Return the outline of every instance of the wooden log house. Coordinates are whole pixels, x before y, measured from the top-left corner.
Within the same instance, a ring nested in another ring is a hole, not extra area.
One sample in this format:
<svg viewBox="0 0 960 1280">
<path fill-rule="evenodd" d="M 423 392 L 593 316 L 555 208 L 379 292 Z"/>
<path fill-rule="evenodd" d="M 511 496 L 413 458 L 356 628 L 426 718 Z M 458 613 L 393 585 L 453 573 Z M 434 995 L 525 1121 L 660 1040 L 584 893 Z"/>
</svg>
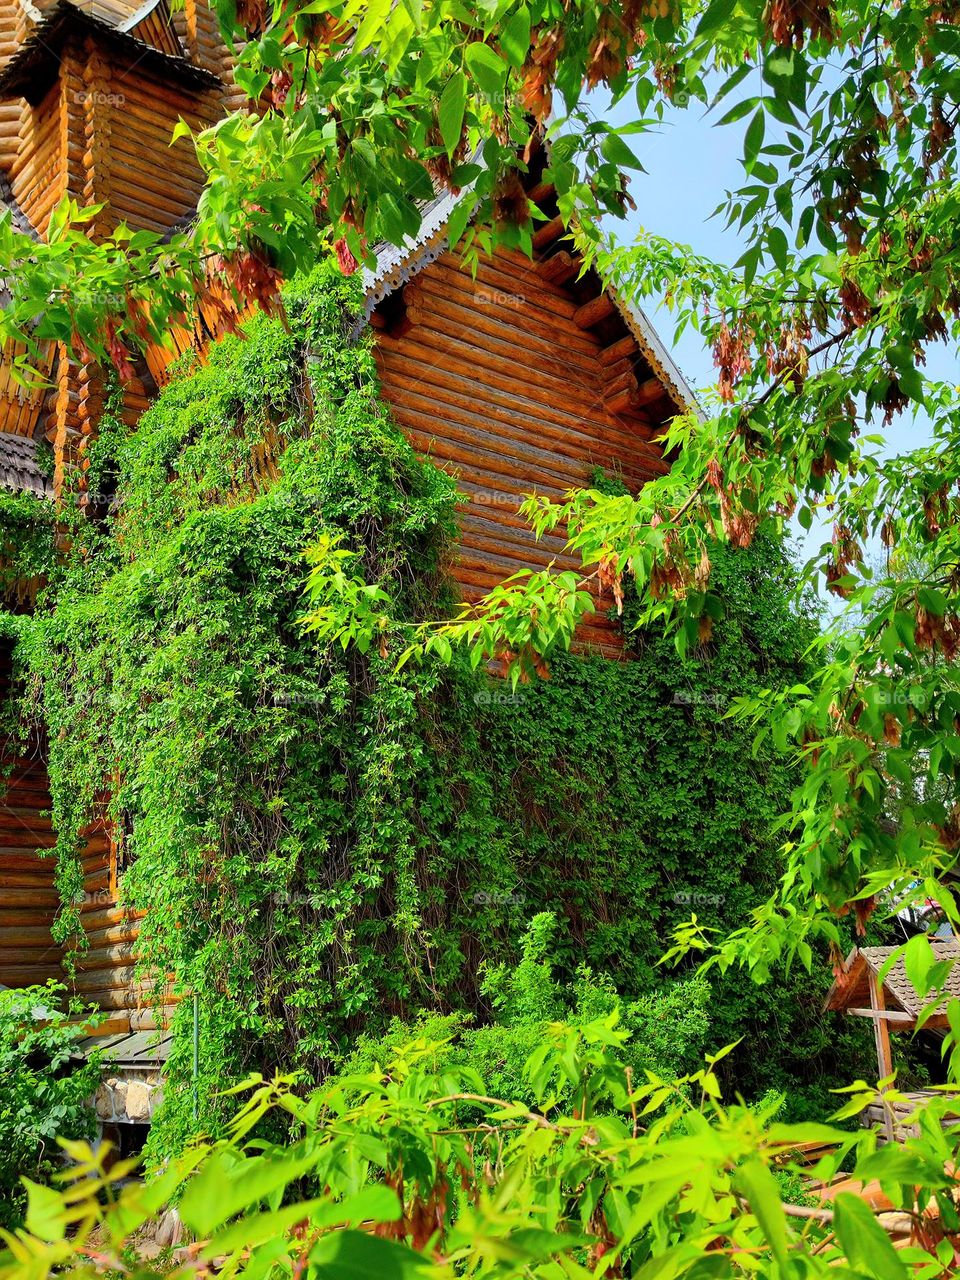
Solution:
<svg viewBox="0 0 960 1280">
<path fill-rule="evenodd" d="M 473 599 L 522 566 L 541 567 L 563 550 L 559 538 L 536 543 L 516 507 L 531 490 L 552 496 L 588 483 L 596 467 L 619 473 L 634 490 L 665 469 L 657 431 L 673 416 L 694 398 L 642 311 L 608 294 L 564 244 L 552 189 L 542 182 L 543 156 L 531 172 L 529 194 L 550 218 L 536 232 L 534 261 L 502 248 L 481 265 L 476 279 L 462 270 L 446 233 L 454 198 L 442 194 L 426 207 L 419 236 L 403 248 L 383 247 L 366 279 L 366 319 L 374 330 L 384 395 L 413 445 L 456 475 L 463 492 L 461 540 L 451 569 L 466 599 Z M 231 61 L 204 0 L 188 0 L 174 11 L 165 0 L 58 0 L 38 7 L 32 0 L 0 0 L 0 198 L 21 234 L 40 239 L 61 196 L 105 207 L 89 229 L 98 238 L 120 223 L 166 233 L 191 215 L 201 191 L 201 175 L 187 140 L 168 145 L 179 116 L 198 128 L 244 103 L 231 80 Z M 56 907 L 49 820 L 39 816 L 47 801 L 42 741 L 6 751 L 7 778 L 0 822 L 0 984 L 22 985 L 58 974 L 61 957 L 49 934 Z M 31 490 L 54 499 L 68 465 L 80 462 L 102 408 L 101 372 L 59 350 L 49 351 L 50 387 L 25 391 L 9 377 L 10 349 L 0 363 L 0 487 Z M 107 1032 L 141 1032 L 155 1026 L 148 1000 L 132 981 L 136 923 L 119 905 L 115 855 L 105 831 L 88 843 L 83 921 L 89 945 L 73 985 L 108 1013 Z M 178 352 L 204 338 L 175 329 L 168 348 L 151 350 L 124 391 L 124 418 L 132 430 Z M 618 657 L 621 638 L 602 601 L 579 635 L 582 645 Z M 0 650 L 0 682 L 10 679 L 10 648 Z M 52 446 L 53 478 L 48 478 L 38 452 Z"/>
</svg>

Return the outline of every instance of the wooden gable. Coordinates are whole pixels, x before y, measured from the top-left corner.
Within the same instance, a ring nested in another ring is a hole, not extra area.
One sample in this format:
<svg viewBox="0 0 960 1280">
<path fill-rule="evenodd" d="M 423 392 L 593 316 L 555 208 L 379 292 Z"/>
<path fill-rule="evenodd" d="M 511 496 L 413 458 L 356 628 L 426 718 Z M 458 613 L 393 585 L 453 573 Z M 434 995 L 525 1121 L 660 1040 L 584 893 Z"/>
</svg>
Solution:
<svg viewBox="0 0 960 1280">
<path fill-rule="evenodd" d="M 440 196 L 423 210 L 423 224 L 416 242 L 400 250 L 384 245 L 367 280 L 368 314 L 376 334 L 376 350 L 384 397 L 413 445 L 456 477 L 465 498 L 459 510 L 461 537 L 450 569 L 466 600 L 474 601 L 520 568 L 580 569 L 579 559 L 564 553 L 564 538 L 552 535 L 537 541 L 518 509 L 524 497 L 533 493 L 557 500 L 571 489 L 590 486 L 597 472 L 621 480 L 631 493 L 667 470 L 658 436 L 672 416 L 695 407 L 694 397 L 642 313 L 606 292 L 594 271 L 584 271 L 557 215 L 539 226 L 533 236 L 534 258 L 503 247 L 481 261 L 474 277 L 446 241 L 446 223 L 456 198 Z M 578 643 L 614 657 L 622 651 L 622 633 L 610 612 L 613 600 L 600 597 L 595 615 L 578 628 Z M 556 215 L 554 188 L 540 182 L 529 193 L 540 210 Z M 532 167 L 542 172 L 548 157 L 542 152 Z"/>
</svg>

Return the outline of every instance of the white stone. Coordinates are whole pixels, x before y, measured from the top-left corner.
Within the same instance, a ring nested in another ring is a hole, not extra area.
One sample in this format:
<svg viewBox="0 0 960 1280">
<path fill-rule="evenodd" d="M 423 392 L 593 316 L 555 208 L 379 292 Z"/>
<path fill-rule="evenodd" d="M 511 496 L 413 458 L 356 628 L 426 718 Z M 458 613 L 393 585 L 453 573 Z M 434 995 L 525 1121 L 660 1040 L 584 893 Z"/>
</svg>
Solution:
<svg viewBox="0 0 960 1280">
<path fill-rule="evenodd" d="M 98 1087 L 96 1092 L 94 1101 L 96 1113 L 99 1118 L 103 1120 L 110 1120 L 114 1117 L 113 1098 L 112 1092 L 107 1085 L 102 1083 Z"/>
<path fill-rule="evenodd" d="M 135 1122 L 145 1122 L 150 1119 L 151 1111 L 151 1090 L 149 1086 L 139 1081 L 131 1081 L 126 1085 L 125 1109 L 128 1119 Z"/>
</svg>

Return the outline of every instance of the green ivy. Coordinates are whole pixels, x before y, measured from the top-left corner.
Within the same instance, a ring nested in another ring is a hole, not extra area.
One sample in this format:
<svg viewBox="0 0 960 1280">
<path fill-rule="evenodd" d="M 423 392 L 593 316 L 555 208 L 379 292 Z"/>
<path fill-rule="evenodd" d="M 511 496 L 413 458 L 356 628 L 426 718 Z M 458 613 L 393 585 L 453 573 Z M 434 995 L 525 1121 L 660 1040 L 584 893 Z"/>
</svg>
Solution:
<svg viewBox="0 0 960 1280">
<path fill-rule="evenodd" d="M 32 711 L 47 727 L 62 909 L 57 934 L 77 946 L 83 831 L 104 803 L 129 855 L 122 895 L 144 913 L 138 954 L 143 973 L 170 974 L 177 1003 L 164 1107 L 150 1137 L 155 1159 L 177 1149 L 198 1126 L 216 1132 L 228 1108 L 218 1091 L 251 1069 L 293 1069 L 313 1081 L 343 1062 L 362 1032 L 373 1036 L 422 1009 L 493 1016 L 489 967 L 513 964 L 529 920 L 547 911 L 558 921 L 552 952 L 565 983 L 585 964 L 635 1003 L 664 981 L 656 966 L 673 928 L 694 910 L 708 925 L 731 926 L 768 894 L 779 870 L 770 827 L 794 781 L 770 753 L 754 760 L 743 731 L 723 719 L 730 697 L 798 676 L 811 625 L 788 607 L 789 563 L 773 541 L 728 554 L 716 568 L 728 615 L 698 661 L 679 659 L 671 642 L 646 635 L 632 661 L 561 657 L 548 680 L 514 689 L 462 664 L 396 667 L 398 652 L 319 644 L 301 625 L 307 550 L 323 540 L 348 547 L 397 624 L 435 616 L 453 605 L 442 562 L 455 534 L 455 483 L 412 450 L 380 399 L 370 340 L 352 340 L 361 286 L 326 266 L 286 290 L 286 320 L 260 316 L 241 337 L 216 343 L 204 364 L 185 362 L 131 435 L 109 417 L 91 454 L 87 485 L 94 498 L 16 650 Z M 823 994 L 807 981 L 744 992 L 731 978 L 715 992 L 710 1015 L 717 1040 L 747 1039 L 725 1064 L 743 1093 L 804 1079 L 823 1102 L 837 1057 L 818 1006 Z M 193 992 L 199 997 L 200 1077 L 192 1072 Z"/>
<path fill-rule="evenodd" d="M 0 489 L 0 598 L 15 603 L 22 588 L 46 576 L 52 569 L 54 562 L 54 522 L 52 502 L 32 493 L 13 493 Z"/>
<path fill-rule="evenodd" d="M 16 990 L 0 987 L 0 1145 L 0 1229 L 11 1230 L 21 1224 L 28 1195 L 21 1179 L 48 1180 L 57 1172 L 61 1154 L 56 1139 L 75 1140 L 92 1136 L 97 1122 L 88 1102 L 98 1083 L 102 1063 L 98 1052 L 84 1054 L 83 1042 L 90 1032 L 91 1022 L 79 1019 L 80 1007 L 69 1003 L 61 1009 L 63 984 L 50 983 Z"/>
</svg>

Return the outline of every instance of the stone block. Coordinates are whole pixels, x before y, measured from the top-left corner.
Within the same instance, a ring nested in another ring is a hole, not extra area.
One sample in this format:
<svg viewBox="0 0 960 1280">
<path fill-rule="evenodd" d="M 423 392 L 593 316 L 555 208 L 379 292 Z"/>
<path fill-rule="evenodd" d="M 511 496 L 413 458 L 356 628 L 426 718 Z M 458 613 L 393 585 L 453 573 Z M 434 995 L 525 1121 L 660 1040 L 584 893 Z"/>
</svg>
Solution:
<svg viewBox="0 0 960 1280">
<path fill-rule="evenodd" d="M 150 1121 L 151 1111 L 151 1090 L 149 1086 L 139 1081 L 132 1081 L 127 1084 L 125 1092 L 125 1112 L 130 1121 L 143 1123 Z"/>
</svg>

